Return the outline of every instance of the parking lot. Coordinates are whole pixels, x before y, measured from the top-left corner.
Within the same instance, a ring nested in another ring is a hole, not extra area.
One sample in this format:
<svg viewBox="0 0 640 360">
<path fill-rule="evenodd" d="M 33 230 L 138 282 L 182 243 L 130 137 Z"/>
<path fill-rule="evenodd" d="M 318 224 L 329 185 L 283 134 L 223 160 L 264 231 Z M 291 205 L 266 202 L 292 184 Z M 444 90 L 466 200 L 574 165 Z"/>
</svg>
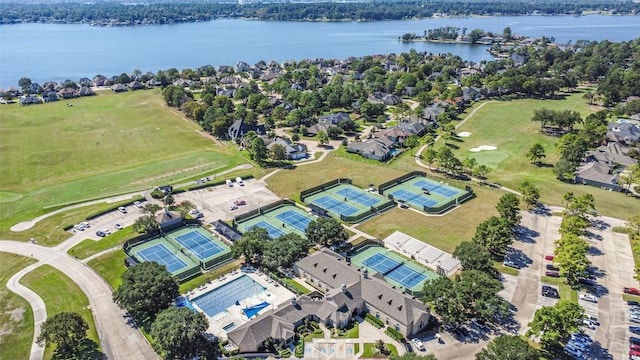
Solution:
<svg viewBox="0 0 640 360">
<path fill-rule="evenodd" d="M 586 358 L 599 359 L 613 358 L 618 359 L 628 358 L 629 316 L 628 307 L 621 297 L 623 286 L 633 286 L 638 283 L 633 278 L 634 264 L 627 235 L 613 232 L 613 227 L 625 225 L 621 220 L 604 217 L 598 217 L 594 227 L 588 229 L 591 233 L 587 239 L 590 245 L 589 256 L 596 274 L 594 287 L 583 287 L 579 294 L 590 294 L 595 296 L 597 303 L 581 299 L 577 301 L 585 308 L 585 313 L 597 319 L 600 325 L 592 329 L 585 325 L 585 332 L 594 339 L 594 344 L 590 346 L 586 354 Z M 545 259 L 545 255 L 553 255 L 555 247 L 554 243 L 560 236 L 558 232 L 561 218 L 550 214 L 562 209 L 552 208 L 536 212 L 522 212 L 523 217 L 519 236 L 512 246 L 522 260 L 515 290 L 512 290 L 514 281 L 505 274 L 505 289 L 502 293 L 508 301 L 510 295 L 512 303 L 517 310 L 514 315 L 520 325 L 518 333 L 524 334 L 536 310 L 541 307 L 553 305 L 558 300 L 541 295 L 541 278 L 547 270 L 546 265 L 553 262 Z M 544 284 L 553 287 L 558 287 L 550 284 Z"/>
<path fill-rule="evenodd" d="M 119 230 L 114 226 L 118 224 L 124 227 L 132 225 L 137 218 L 142 214 L 142 210 L 134 205 L 125 206 L 126 214 L 121 212 L 116 209 L 91 220 L 87 221 L 91 227 L 80 230 L 74 228 L 67 230 L 73 234 L 82 233 L 87 239 L 98 240 L 102 238 L 95 233 L 107 229 L 112 233 Z"/>
</svg>

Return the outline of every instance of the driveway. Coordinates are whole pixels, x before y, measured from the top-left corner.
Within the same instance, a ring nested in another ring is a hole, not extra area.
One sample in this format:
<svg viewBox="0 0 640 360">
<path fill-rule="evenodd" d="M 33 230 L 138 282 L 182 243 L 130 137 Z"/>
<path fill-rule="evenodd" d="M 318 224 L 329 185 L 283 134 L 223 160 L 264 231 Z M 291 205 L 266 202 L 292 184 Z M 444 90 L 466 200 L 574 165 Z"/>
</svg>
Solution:
<svg viewBox="0 0 640 360">
<path fill-rule="evenodd" d="M 35 258 L 41 262 L 37 264 L 49 264 L 68 276 L 78 285 L 88 298 L 92 311 L 102 350 L 109 359 L 129 359 L 133 360 L 144 359 L 160 359 L 140 331 L 126 324 L 124 317 L 125 312 L 119 308 L 112 300 L 112 292 L 108 284 L 96 273 L 91 268 L 59 250 L 34 244 L 5 240 L 0 242 L 0 251 Z M 40 323 L 41 319 L 35 319 L 36 324 Z"/>
</svg>

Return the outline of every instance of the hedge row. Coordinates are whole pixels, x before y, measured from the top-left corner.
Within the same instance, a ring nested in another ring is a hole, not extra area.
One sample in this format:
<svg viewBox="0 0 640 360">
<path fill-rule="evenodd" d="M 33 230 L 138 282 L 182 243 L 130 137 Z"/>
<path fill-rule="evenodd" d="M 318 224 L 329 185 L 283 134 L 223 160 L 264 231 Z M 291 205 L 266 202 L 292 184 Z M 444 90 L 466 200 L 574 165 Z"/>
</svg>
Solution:
<svg viewBox="0 0 640 360">
<path fill-rule="evenodd" d="M 385 333 L 393 339 L 399 342 L 401 342 L 401 341 L 404 337 L 400 332 L 391 327 L 387 327 Z"/>
<path fill-rule="evenodd" d="M 365 320 L 373 325 L 379 329 L 383 328 L 384 326 L 384 322 L 381 320 L 368 313 L 365 316 Z"/>
<path fill-rule="evenodd" d="M 86 217 L 86 220 L 91 220 L 98 217 L 117 209 L 118 207 L 123 206 L 127 206 L 132 204 L 136 201 L 144 200 L 144 196 L 138 195 L 132 199 L 127 201 L 114 204 L 107 208 L 103 210 L 96 213 L 90 215 Z"/>
</svg>

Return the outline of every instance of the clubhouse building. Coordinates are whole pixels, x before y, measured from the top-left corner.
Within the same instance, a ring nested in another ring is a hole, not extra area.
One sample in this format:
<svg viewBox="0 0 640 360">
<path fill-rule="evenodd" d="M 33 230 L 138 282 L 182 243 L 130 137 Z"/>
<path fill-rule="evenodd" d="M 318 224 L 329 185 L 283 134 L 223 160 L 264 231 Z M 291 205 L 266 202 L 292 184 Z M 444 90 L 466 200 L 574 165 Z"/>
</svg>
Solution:
<svg viewBox="0 0 640 360">
<path fill-rule="evenodd" d="M 401 291 L 387 282 L 378 274 L 369 277 L 367 270 L 362 271 L 348 263 L 338 254 L 328 249 L 323 249 L 304 258 L 294 265 L 294 272 L 301 278 L 324 294 L 324 298 L 305 296 L 293 297 L 290 302 L 266 313 L 228 332 L 228 338 L 242 353 L 263 351 L 263 342 L 269 338 L 289 342 L 294 340 L 295 328 L 303 323 L 305 319 L 311 319 L 331 327 L 345 325 L 355 316 L 368 312 L 407 337 L 423 330 L 428 326 L 431 317 L 429 307 L 417 299 Z"/>
</svg>

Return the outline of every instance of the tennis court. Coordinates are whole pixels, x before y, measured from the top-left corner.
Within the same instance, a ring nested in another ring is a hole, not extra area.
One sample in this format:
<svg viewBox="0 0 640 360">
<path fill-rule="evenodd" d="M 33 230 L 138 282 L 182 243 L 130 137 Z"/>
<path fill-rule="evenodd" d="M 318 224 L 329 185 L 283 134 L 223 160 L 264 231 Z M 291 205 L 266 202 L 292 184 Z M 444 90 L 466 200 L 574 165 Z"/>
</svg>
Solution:
<svg viewBox="0 0 640 360">
<path fill-rule="evenodd" d="M 454 197 L 460 194 L 463 191 L 447 185 L 441 184 L 437 182 L 425 179 L 421 179 L 421 180 L 414 182 L 412 186 L 420 188 L 418 190 L 427 189 L 433 193 L 438 194 L 444 197 Z"/>
<path fill-rule="evenodd" d="M 336 194 L 345 198 L 348 200 L 353 201 L 365 206 L 372 206 L 382 201 L 375 197 L 363 192 L 360 190 L 356 190 L 349 188 L 343 188 L 335 192 Z"/>
<path fill-rule="evenodd" d="M 437 201 L 429 198 L 419 193 L 417 194 L 413 192 L 403 189 L 399 189 L 390 193 L 393 195 L 394 199 L 398 199 L 411 204 L 415 205 L 419 207 L 425 207 L 423 206 L 431 207 L 439 203 Z"/>
<path fill-rule="evenodd" d="M 254 224 L 252 227 L 256 226 L 264 229 L 268 231 L 269 236 L 274 239 L 286 234 L 277 228 L 270 224 L 264 221 L 260 221 L 260 222 Z"/>
<path fill-rule="evenodd" d="M 292 226 L 301 232 L 305 232 L 307 227 L 312 220 L 312 219 L 307 216 L 302 215 L 292 210 L 287 210 L 274 216 L 277 217 L 276 218 Z"/>
<path fill-rule="evenodd" d="M 267 206 L 262 212 L 253 216 L 239 220 L 234 223 L 239 232 L 244 232 L 256 226 L 263 228 L 267 231 L 270 237 L 274 239 L 286 234 L 295 233 L 306 238 L 306 227 L 315 219 L 305 211 L 292 204 L 287 203 L 272 207 Z"/>
<path fill-rule="evenodd" d="M 152 262 L 156 262 L 161 265 L 165 265 L 168 271 L 172 273 L 178 272 L 180 270 L 187 267 L 187 264 L 175 255 L 163 244 L 159 243 L 151 246 L 142 250 L 138 251 L 136 255 L 140 257 L 144 261 Z"/>
<path fill-rule="evenodd" d="M 365 268 L 381 274 L 388 283 L 416 292 L 422 291 L 422 285 L 426 280 L 437 278 L 439 275 L 411 260 L 380 246 L 366 246 L 351 256 L 351 263 L 361 268 Z"/>
<path fill-rule="evenodd" d="M 206 237 L 198 231 L 190 231 L 192 232 L 175 237 L 176 241 L 201 260 L 204 260 L 217 254 L 225 250 L 223 247 L 215 243 L 210 239 Z"/>
<path fill-rule="evenodd" d="M 350 205 L 340 201 L 328 196 L 323 196 L 313 200 L 311 203 L 315 205 L 341 215 L 348 216 L 356 213 L 360 211 L 359 209 Z"/>
</svg>

